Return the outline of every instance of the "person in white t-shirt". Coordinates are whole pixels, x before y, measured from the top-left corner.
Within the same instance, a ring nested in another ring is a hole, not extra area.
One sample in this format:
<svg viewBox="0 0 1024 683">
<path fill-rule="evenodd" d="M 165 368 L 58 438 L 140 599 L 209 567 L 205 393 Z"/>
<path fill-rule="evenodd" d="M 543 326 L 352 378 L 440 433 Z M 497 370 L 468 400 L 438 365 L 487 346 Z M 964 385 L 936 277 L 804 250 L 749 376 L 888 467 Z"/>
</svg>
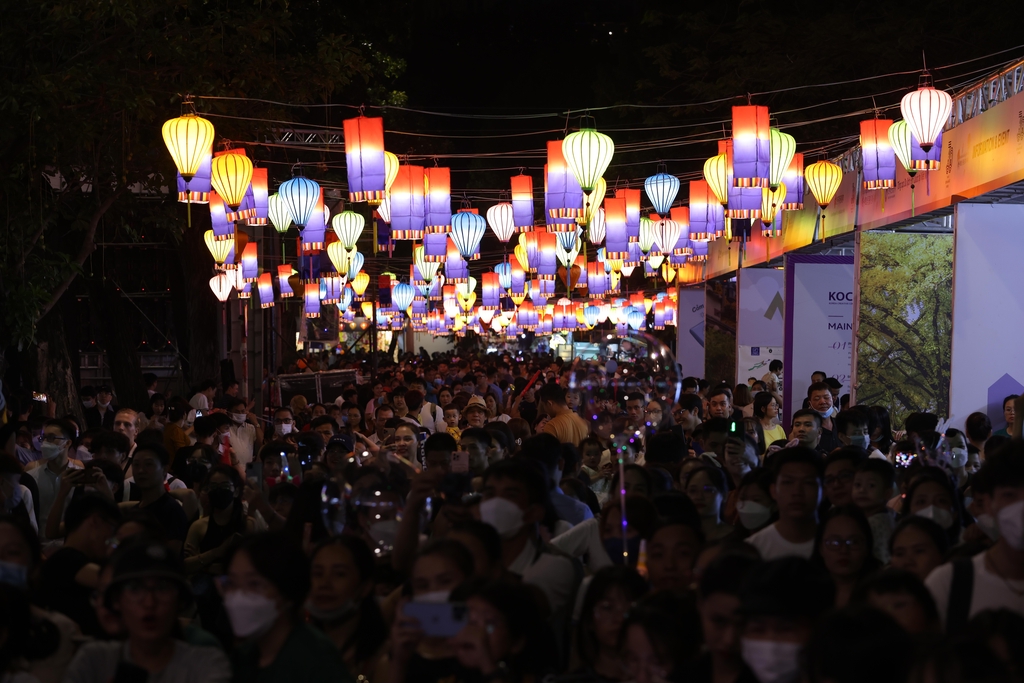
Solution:
<svg viewBox="0 0 1024 683">
<path fill-rule="evenodd" d="M 934 598 L 942 621 L 950 635 L 962 631 L 967 621 L 981 611 L 995 609 L 1007 609 L 1024 616 L 1024 442 L 1012 441 L 988 456 L 977 477 L 992 484 L 992 494 L 981 497 L 984 512 L 978 517 L 978 525 L 999 539 L 991 548 L 969 559 L 957 560 L 937 566 L 924 581 Z"/>
<path fill-rule="evenodd" d="M 812 557 L 818 521 L 817 510 L 822 498 L 823 463 L 819 455 L 807 447 L 797 446 L 779 451 L 773 456 L 771 464 L 774 470 L 774 480 L 770 488 L 770 494 L 777 504 L 779 520 L 749 537 L 746 541 L 756 547 L 765 561 L 769 561 L 790 556 L 808 558 Z"/>
</svg>

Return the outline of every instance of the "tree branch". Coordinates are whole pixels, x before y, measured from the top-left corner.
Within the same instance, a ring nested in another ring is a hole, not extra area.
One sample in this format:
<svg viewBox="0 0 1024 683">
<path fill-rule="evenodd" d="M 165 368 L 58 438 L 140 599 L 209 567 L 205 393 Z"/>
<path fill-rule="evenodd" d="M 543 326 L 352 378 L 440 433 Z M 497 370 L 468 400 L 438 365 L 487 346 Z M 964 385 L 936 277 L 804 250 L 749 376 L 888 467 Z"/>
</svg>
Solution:
<svg viewBox="0 0 1024 683">
<path fill-rule="evenodd" d="M 30 238 L 27 245 L 23 249 L 16 266 L 16 271 L 20 277 L 23 272 L 25 263 L 28 255 L 41 237 L 47 227 L 56 221 L 59 216 L 59 197 L 53 209 L 45 220 L 41 221 L 39 227 Z M 81 176 L 59 192 L 65 194 L 81 187 Z"/>
<path fill-rule="evenodd" d="M 112 194 L 97 208 L 92 217 L 81 247 L 74 261 L 76 270 L 68 275 L 65 279 L 54 291 L 50 299 L 41 310 L 38 317 L 41 318 L 47 314 L 59 300 L 70 286 L 78 274 L 77 269 L 82 267 L 84 263 L 95 247 L 94 240 L 99 221 L 114 203 L 124 190 L 124 185 Z"/>
</svg>

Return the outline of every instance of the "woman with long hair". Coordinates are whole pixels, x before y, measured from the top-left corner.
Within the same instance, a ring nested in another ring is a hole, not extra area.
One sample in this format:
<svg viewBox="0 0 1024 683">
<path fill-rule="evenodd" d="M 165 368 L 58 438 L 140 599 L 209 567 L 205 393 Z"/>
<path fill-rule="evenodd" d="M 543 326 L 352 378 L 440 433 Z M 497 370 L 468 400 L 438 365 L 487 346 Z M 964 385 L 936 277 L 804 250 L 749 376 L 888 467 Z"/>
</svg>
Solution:
<svg viewBox="0 0 1024 683">
<path fill-rule="evenodd" d="M 882 565 L 872 554 L 873 538 L 870 525 L 860 508 L 851 504 L 830 509 L 818 527 L 813 557 L 827 570 L 835 585 L 835 607 L 840 608 L 846 606 L 858 582 Z"/>
<path fill-rule="evenodd" d="M 780 407 L 775 397 L 770 392 L 760 392 L 754 397 L 753 406 L 753 417 L 759 420 L 762 427 L 766 447 L 777 441 L 787 439 L 785 431 L 778 421 Z"/>
</svg>

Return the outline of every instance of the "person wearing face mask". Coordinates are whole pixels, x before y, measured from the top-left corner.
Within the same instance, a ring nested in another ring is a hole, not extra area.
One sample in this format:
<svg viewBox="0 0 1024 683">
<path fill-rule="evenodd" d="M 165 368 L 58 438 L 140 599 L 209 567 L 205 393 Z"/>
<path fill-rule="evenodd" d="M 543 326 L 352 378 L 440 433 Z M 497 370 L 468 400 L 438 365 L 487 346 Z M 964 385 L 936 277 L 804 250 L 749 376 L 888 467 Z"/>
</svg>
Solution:
<svg viewBox="0 0 1024 683">
<path fill-rule="evenodd" d="M 92 408 L 96 405 L 96 390 L 90 385 L 80 387 L 79 392 L 79 397 L 85 410 Z"/>
<path fill-rule="evenodd" d="M 1024 616 L 1024 443 L 1014 441 L 989 454 L 979 474 L 992 483 L 992 492 L 985 502 L 985 512 L 995 520 L 998 539 L 991 548 L 970 558 L 958 559 L 938 567 L 927 578 L 926 585 L 934 597 L 947 633 L 960 633 L 970 617 L 985 609 L 1007 609 Z"/>
<path fill-rule="evenodd" d="M 227 414 L 231 421 L 228 431 L 232 455 L 240 472 L 244 475 L 245 467 L 250 464 L 263 439 L 263 432 L 256 415 L 248 411 L 246 400 L 237 398 L 230 401 Z"/>
<path fill-rule="evenodd" d="M 902 514 L 921 516 L 935 521 L 946 532 L 950 547 L 954 547 L 960 543 L 962 528 L 962 511 L 959 494 L 956 490 L 947 471 L 936 467 L 926 467 L 914 477 L 903 501 Z"/>
<path fill-rule="evenodd" d="M 552 434 L 542 433 L 528 439 L 523 445 L 522 457 L 536 462 L 547 475 L 550 501 L 559 519 L 573 526 L 593 517 L 592 511 L 583 503 L 565 494 L 559 486 L 565 466 L 565 462 L 562 453 L 561 442 Z"/>
<path fill-rule="evenodd" d="M 551 545 L 574 558 L 586 558 L 586 568 L 592 573 L 609 566 L 623 564 L 623 551 L 627 549 L 630 564 L 635 567 L 641 542 L 650 540 L 658 520 L 657 510 L 646 497 L 637 495 L 626 495 L 626 512 L 627 522 L 625 546 L 623 536 L 620 501 L 617 497 L 607 502 L 601 511 L 600 517 L 587 520 L 552 539 Z"/>
<path fill-rule="evenodd" d="M 253 533 L 253 520 L 244 513 L 241 497 L 243 482 L 237 471 L 224 465 L 215 465 L 199 485 L 203 507 L 207 514 L 190 525 L 184 545 L 184 569 L 189 576 L 202 572 L 215 576 L 223 574 L 223 562 L 232 544 L 242 535 Z"/>
<path fill-rule="evenodd" d="M 119 617 L 126 635 L 124 641 L 98 641 L 85 645 L 72 660 L 64 680 L 69 683 L 102 683 L 112 680 L 157 680 L 169 683 L 226 683 L 231 680 L 232 671 L 227 658 L 219 648 L 191 645 L 176 637 L 179 631 L 178 616 L 191 603 L 192 595 L 178 559 L 160 543 L 140 541 L 118 551 L 114 557 L 111 579 L 100 598 L 106 608 Z"/>
<path fill-rule="evenodd" d="M 221 588 L 225 607 L 235 636 L 242 641 L 231 656 L 236 681 L 259 681 L 265 683 L 288 683 L 299 680 L 320 683 L 352 680 L 335 645 L 318 629 L 303 620 L 302 615 L 310 589 L 310 564 L 304 552 L 292 536 L 278 532 L 269 532 L 246 538 L 227 559 L 227 574 Z"/>
<path fill-rule="evenodd" d="M 886 459 L 886 457 L 870 445 L 870 413 L 855 407 L 840 412 L 835 418 L 836 436 L 842 446 L 853 446 L 864 450 L 870 457 Z"/>
<path fill-rule="evenodd" d="M 740 653 L 748 673 L 740 674 L 747 681 L 749 674 L 760 683 L 792 683 L 800 678 L 800 652 L 813 634 L 815 622 L 834 605 L 834 588 L 828 574 L 805 558 L 787 557 L 760 564 L 753 569 L 740 587 Z"/>
<path fill-rule="evenodd" d="M 837 427 L 832 418 L 837 414 L 833 404 L 833 394 L 827 382 L 817 382 L 810 385 L 808 389 L 808 399 L 810 409 L 817 413 L 821 420 L 821 431 L 819 443 L 819 450 L 826 453 L 842 445 L 836 435 Z"/>
<path fill-rule="evenodd" d="M 323 631 L 337 647 L 351 675 L 368 680 L 379 680 L 376 673 L 381 657 L 386 655 L 386 646 L 389 630 L 374 596 L 374 555 L 361 539 L 351 536 L 340 536 L 321 541 L 313 551 L 311 558 L 311 589 L 305 607 L 312 623 Z"/>
<path fill-rule="evenodd" d="M 774 479 L 772 471 L 766 468 L 759 468 L 747 473 L 741 481 L 737 489 L 736 507 L 738 528 L 738 533 L 750 535 L 761 530 L 773 521 L 773 517 L 777 512 L 776 505 L 771 495 L 770 490 Z"/>
<path fill-rule="evenodd" d="M 95 405 L 85 408 L 84 415 L 88 429 L 101 429 L 114 430 L 114 417 L 118 408 L 112 404 L 113 396 L 111 388 L 105 384 L 96 388 L 95 399 Z"/>
<path fill-rule="evenodd" d="M 43 458 L 38 462 L 38 466 L 28 468 L 28 474 L 36 481 L 38 490 L 39 510 L 38 522 L 44 541 L 47 522 L 60 489 L 62 476 L 69 470 L 80 470 L 84 467 L 81 462 L 70 458 L 74 436 L 74 429 L 70 423 L 60 420 L 50 420 L 44 424 L 41 447 Z M 63 516 L 63 507 L 56 514 Z"/>
<path fill-rule="evenodd" d="M 274 435 L 275 439 L 294 440 L 293 432 L 295 431 L 295 418 L 291 408 L 287 406 L 283 406 L 276 409 L 273 419 Z"/>
</svg>

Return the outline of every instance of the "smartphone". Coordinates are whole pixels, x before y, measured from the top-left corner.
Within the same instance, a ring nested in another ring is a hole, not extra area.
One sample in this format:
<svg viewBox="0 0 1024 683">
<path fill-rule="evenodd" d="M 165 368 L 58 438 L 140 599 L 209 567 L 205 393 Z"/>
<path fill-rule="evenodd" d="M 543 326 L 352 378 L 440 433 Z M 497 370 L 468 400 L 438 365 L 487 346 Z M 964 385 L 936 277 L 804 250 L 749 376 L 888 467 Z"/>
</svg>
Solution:
<svg viewBox="0 0 1024 683">
<path fill-rule="evenodd" d="M 203 411 L 198 409 L 195 412 L 196 417 L 202 417 L 203 415 Z"/>
<path fill-rule="evenodd" d="M 47 402 L 48 400 L 46 394 L 37 392 L 33 392 L 32 397 L 33 400 L 39 402 Z"/>
<path fill-rule="evenodd" d="M 405 604 L 403 611 L 405 615 L 417 619 L 426 636 L 443 637 L 453 637 L 464 627 L 467 621 L 467 609 L 465 603 L 428 603 L 412 601 Z"/>
<path fill-rule="evenodd" d="M 915 453 L 896 452 L 894 456 L 894 463 L 896 467 L 908 467 L 916 456 Z"/>
<path fill-rule="evenodd" d="M 469 473 L 469 454 L 465 451 L 453 451 L 450 463 L 450 472 L 455 473 Z"/>
</svg>

